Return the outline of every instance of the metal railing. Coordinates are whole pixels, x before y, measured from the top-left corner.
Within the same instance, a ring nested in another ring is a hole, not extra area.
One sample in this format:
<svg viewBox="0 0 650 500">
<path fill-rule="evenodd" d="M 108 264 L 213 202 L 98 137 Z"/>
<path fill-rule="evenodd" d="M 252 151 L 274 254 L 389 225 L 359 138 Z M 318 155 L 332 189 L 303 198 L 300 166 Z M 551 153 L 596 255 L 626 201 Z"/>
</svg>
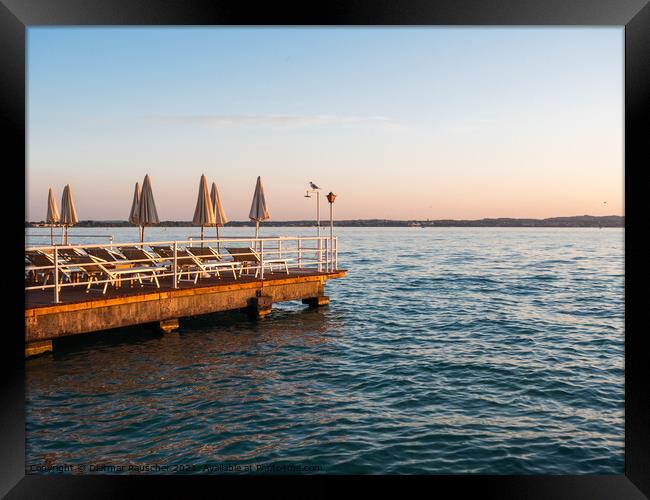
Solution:
<svg viewBox="0 0 650 500">
<path fill-rule="evenodd" d="M 80 238 L 105 238 L 108 240 L 109 244 L 113 242 L 114 238 L 113 235 L 107 234 L 78 234 L 69 234 L 67 239 Z M 49 238 L 52 236 L 48 233 L 25 233 L 25 239 L 36 238 Z"/>
<path fill-rule="evenodd" d="M 111 240 L 108 244 L 90 244 L 35 246 L 26 248 L 26 279 L 32 282 L 26 283 L 25 291 L 53 289 L 53 303 L 60 303 L 60 289 L 86 285 L 86 292 L 92 291 L 92 285 L 104 285 L 103 294 L 109 286 L 121 287 L 123 281 L 130 281 L 132 287 L 137 280 L 142 287 L 145 280 L 160 287 L 159 278 L 172 277 L 172 288 L 178 288 L 181 281 L 192 281 L 196 283 L 203 277 L 221 277 L 222 273 L 231 274 L 235 280 L 246 274 L 261 280 L 265 279 L 265 273 L 298 273 L 307 271 L 332 272 L 338 269 L 338 237 L 320 236 L 299 237 L 239 237 L 157 241 L 116 243 Z M 95 249 L 105 249 L 114 260 L 98 258 Z M 124 254 L 135 254 L 129 249 L 138 249 L 146 251 L 137 258 L 129 258 Z M 45 265 L 34 265 L 35 260 Z"/>
</svg>

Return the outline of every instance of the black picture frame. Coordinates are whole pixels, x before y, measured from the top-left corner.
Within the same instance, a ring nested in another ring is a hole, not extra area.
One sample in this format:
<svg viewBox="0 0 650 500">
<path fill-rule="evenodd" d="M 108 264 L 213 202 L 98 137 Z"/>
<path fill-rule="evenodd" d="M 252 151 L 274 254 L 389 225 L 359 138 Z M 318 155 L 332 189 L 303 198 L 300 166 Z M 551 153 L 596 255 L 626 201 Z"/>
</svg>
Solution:
<svg viewBox="0 0 650 500">
<path fill-rule="evenodd" d="M 544 25 L 625 26 L 625 427 L 625 475 L 481 476 L 428 476 L 436 492 L 451 486 L 455 496 L 479 490 L 481 497 L 579 499 L 640 499 L 650 497 L 650 392 L 644 382 L 650 380 L 648 354 L 643 348 L 643 336 L 647 333 L 641 326 L 643 303 L 642 189 L 648 189 L 644 171 L 649 168 L 647 126 L 650 113 L 650 7 L 647 0 L 437 0 L 383 0 L 304 2 L 295 8 L 268 3 L 253 7 L 248 3 L 225 2 L 221 0 L 0 0 L 0 119 L 4 126 L 3 171 L 16 176 L 13 186 L 25 181 L 26 65 L 26 27 L 42 25 L 445 25 Z M 22 221 L 8 221 L 4 228 L 10 235 L 4 245 L 7 260 L 16 260 L 16 267 L 3 273 L 5 288 L 17 290 L 5 295 L 5 329 L 2 341 L 2 405 L 0 421 L 1 442 L 0 494 L 12 498 L 72 498 L 76 497 L 113 498 L 136 485 L 146 484 L 148 488 L 179 484 L 176 476 L 49 476 L 25 475 L 24 413 L 24 340 L 18 332 L 24 331 L 24 303 L 22 271 L 18 263 L 23 251 L 24 226 Z M 197 480 L 233 481 L 237 478 L 200 476 Z"/>
</svg>

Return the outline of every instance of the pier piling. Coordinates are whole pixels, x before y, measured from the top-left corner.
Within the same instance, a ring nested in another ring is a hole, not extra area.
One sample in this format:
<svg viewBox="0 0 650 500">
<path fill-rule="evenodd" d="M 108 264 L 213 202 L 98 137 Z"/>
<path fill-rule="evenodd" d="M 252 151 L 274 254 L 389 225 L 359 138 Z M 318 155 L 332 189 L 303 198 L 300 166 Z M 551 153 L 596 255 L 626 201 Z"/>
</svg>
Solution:
<svg viewBox="0 0 650 500">
<path fill-rule="evenodd" d="M 159 322 L 159 329 L 165 333 L 169 333 L 176 330 L 180 327 L 178 318 L 172 318 L 174 319 L 169 319 L 163 320 Z"/>
<path fill-rule="evenodd" d="M 261 295 L 248 299 L 248 305 L 245 309 L 246 313 L 252 318 L 257 319 L 261 319 L 263 318 L 272 312 L 272 306 L 273 300 L 271 296 L 265 295 Z"/>
<path fill-rule="evenodd" d="M 324 294 L 325 290 L 324 289 L 324 283 L 320 283 L 318 286 L 318 295 L 311 297 L 307 297 L 302 299 L 302 303 L 309 305 L 310 308 L 316 308 L 330 304 L 329 303 L 329 297 Z"/>
<path fill-rule="evenodd" d="M 306 298 L 302 299 L 302 304 L 308 304 L 310 308 L 316 308 L 330 304 L 329 303 L 329 297 L 324 295 L 320 295 L 316 297 Z"/>
<path fill-rule="evenodd" d="M 47 352 L 53 352 L 53 345 L 51 340 L 42 341 L 28 342 L 25 345 L 25 356 L 28 357 L 33 356 Z"/>
</svg>

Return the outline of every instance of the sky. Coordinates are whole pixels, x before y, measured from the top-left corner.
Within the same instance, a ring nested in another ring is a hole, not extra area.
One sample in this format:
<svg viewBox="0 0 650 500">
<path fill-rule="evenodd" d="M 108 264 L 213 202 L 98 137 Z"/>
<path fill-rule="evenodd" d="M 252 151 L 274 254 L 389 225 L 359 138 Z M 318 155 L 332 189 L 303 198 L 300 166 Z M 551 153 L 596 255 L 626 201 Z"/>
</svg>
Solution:
<svg viewBox="0 0 650 500">
<path fill-rule="evenodd" d="M 336 195 L 335 218 L 438 219 L 475 219 L 487 217 L 546 217 L 580 215 L 623 215 L 624 191 L 623 135 L 624 31 L 622 27 L 584 28 L 473 28 L 445 27 L 387 28 L 246 28 L 242 27 L 136 28 L 29 27 L 27 53 L 27 120 L 26 220 L 39 221 L 46 217 L 48 187 L 53 189 L 59 205 L 64 185 L 70 184 L 80 220 L 127 220 L 135 185 L 149 173 L 160 220 L 192 220 L 201 173 L 217 185 L 228 219 L 246 220 L 258 174 L 262 177 L 271 220 L 314 219 L 316 201 L 304 197 L 310 180 Z M 323 214 L 327 203 L 321 195 Z"/>
</svg>

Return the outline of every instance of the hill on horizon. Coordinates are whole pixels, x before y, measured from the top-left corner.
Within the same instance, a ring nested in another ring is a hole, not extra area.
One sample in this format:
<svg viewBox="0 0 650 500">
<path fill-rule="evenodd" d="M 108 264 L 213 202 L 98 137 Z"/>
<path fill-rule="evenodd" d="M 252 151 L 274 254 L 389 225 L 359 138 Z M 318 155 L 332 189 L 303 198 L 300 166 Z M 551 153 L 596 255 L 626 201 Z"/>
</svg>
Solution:
<svg viewBox="0 0 650 500">
<path fill-rule="evenodd" d="M 553 217 L 541 219 L 525 218 L 487 218 L 470 220 L 466 219 L 439 219 L 435 220 L 423 219 L 351 219 L 345 220 L 335 219 L 335 225 L 339 227 L 397 227 L 418 225 L 425 227 L 564 227 L 624 227 L 624 216 L 613 215 L 603 216 L 580 215 L 574 216 Z M 132 227 L 133 225 L 125 220 L 81 220 L 74 226 L 79 227 Z M 265 226 L 289 226 L 302 227 L 315 225 L 315 220 L 290 220 L 288 221 L 264 221 Z M 159 227 L 193 227 L 192 221 L 161 221 Z M 229 227 L 254 226 L 254 223 L 249 220 L 231 221 L 225 225 Z M 26 222 L 25 227 L 49 226 L 42 221 Z M 329 219 L 321 219 L 321 227 L 329 223 Z"/>
</svg>

